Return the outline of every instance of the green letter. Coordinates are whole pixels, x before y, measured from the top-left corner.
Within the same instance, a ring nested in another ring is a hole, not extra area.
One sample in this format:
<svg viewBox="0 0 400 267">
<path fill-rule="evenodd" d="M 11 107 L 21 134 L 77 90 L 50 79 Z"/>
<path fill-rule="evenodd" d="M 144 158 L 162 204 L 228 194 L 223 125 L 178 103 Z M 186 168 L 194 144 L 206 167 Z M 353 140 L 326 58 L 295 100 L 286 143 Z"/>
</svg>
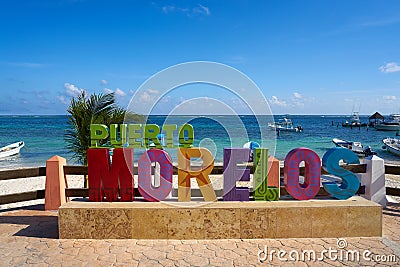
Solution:
<svg viewBox="0 0 400 267">
<path fill-rule="evenodd" d="M 254 165 L 255 169 L 253 178 L 254 180 L 254 199 L 257 201 L 275 201 L 279 200 L 280 194 L 280 189 L 278 183 L 277 187 L 268 187 L 268 149 L 264 148 L 256 148 L 254 151 Z M 278 167 L 278 175 L 279 173 L 279 162 L 277 166 L 271 166 L 270 174 L 274 175 L 276 171 L 271 169 L 274 167 Z M 279 175 L 277 178 L 279 183 Z"/>
<path fill-rule="evenodd" d="M 127 140 L 126 139 L 127 124 L 123 124 L 119 125 L 120 129 L 119 134 L 119 142 L 118 139 L 118 131 L 117 133 L 118 128 L 118 124 L 111 124 L 110 127 L 110 140 L 113 147 L 118 148 L 123 147 Z"/>
<path fill-rule="evenodd" d="M 185 124 L 181 126 L 179 130 L 179 143 L 181 147 L 188 148 L 192 147 L 192 145 L 194 141 L 194 133 L 193 126 L 190 124 Z"/>
<path fill-rule="evenodd" d="M 142 124 L 130 124 L 128 125 L 129 133 L 129 147 L 132 148 L 142 148 L 143 146 L 142 139 L 141 141 L 142 136 L 142 132 L 137 132 L 142 130 Z"/>
<path fill-rule="evenodd" d="M 173 148 L 173 132 L 176 131 L 177 127 L 177 125 L 175 124 L 166 124 L 168 125 L 163 125 L 163 126 L 162 130 L 166 132 L 165 145 L 168 148 Z"/>
<path fill-rule="evenodd" d="M 160 132 L 160 129 L 158 125 L 154 124 L 149 124 L 145 125 L 144 139 L 145 147 L 148 148 L 149 148 L 149 142 L 152 141 L 152 142 L 155 146 L 153 147 L 162 149 L 162 146 L 159 141 L 157 137 L 157 136 Z"/>
<path fill-rule="evenodd" d="M 100 146 L 99 145 L 98 141 L 101 140 L 106 139 L 108 136 L 108 128 L 106 125 L 100 124 L 91 124 L 90 127 L 91 148 L 95 148 Z"/>
</svg>

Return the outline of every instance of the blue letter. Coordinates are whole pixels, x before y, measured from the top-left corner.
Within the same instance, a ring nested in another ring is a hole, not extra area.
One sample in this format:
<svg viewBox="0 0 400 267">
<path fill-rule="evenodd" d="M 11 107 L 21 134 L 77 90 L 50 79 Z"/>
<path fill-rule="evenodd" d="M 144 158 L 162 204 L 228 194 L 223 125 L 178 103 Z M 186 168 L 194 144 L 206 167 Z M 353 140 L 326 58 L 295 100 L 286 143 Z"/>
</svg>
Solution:
<svg viewBox="0 0 400 267">
<path fill-rule="evenodd" d="M 350 171 L 344 169 L 339 166 L 339 161 L 342 160 L 349 164 L 359 164 L 360 162 L 358 156 L 352 151 L 348 149 L 336 147 L 332 148 L 325 153 L 322 160 L 322 165 L 325 170 L 331 174 L 342 178 L 342 183 L 339 187 L 335 182 L 327 182 L 323 183 L 325 190 L 334 197 L 338 199 L 346 199 L 350 197 L 355 195 L 361 185 L 356 175 Z"/>
</svg>

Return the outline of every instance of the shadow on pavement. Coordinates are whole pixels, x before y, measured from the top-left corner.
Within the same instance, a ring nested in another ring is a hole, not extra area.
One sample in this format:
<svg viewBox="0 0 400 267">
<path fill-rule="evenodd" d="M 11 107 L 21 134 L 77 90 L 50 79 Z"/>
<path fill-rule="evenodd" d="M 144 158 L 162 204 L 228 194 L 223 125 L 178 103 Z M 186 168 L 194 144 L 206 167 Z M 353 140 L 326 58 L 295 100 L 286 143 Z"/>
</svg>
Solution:
<svg viewBox="0 0 400 267">
<path fill-rule="evenodd" d="M 44 205 L 33 205 L 20 208 L 14 208 L 6 210 L 2 210 L 0 213 L 0 235 L 6 235 L 43 238 L 58 238 L 58 219 L 57 212 L 51 211 L 44 211 Z"/>
<path fill-rule="evenodd" d="M 23 206 L 10 208 L 4 209 L 0 209 L 0 216 L 1 214 L 1 213 L 5 212 L 21 210 L 33 210 L 44 211 L 44 204 L 34 204 L 36 205 Z"/>
<path fill-rule="evenodd" d="M 383 214 L 386 215 L 396 217 L 400 217 L 400 204 L 398 203 L 388 203 L 386 208 L 383 209 Z"/>
</svg>

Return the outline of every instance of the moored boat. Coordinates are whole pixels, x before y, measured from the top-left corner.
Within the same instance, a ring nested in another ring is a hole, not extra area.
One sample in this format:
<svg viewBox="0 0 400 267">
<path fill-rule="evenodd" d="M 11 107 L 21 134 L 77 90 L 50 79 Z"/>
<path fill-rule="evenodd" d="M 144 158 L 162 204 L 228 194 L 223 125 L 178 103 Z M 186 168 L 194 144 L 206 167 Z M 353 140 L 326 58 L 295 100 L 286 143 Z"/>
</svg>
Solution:
<svg viewBox="0 0 400 267">
<path fill-rule="evenodd" d="M 14 143 L 13 143 L 9 145 L 5 146 L 1 148 L 0 149 L 0 158 L 2 158 L 15 155 L 19 153 L 21 148 L 24 147 L 24 142 L 22 141 Z"/>
<path fill-rule="evenodd" d="M 352 116 L 350 121 L 346 120 L 346 121 L 342 123 L 342 127 L 364 127 L 368 125 L 367 123 L 361 123 L 359 116 L 359 112 L 353 112 Z"/>
<path fill-rule="evenodd" d="M 285 117 L 281 119 L 280 118 L 278 122 L 270 123 L 269 122 L 268 127 L 272 130 L 280 131 L 297 132 L 302 132 L 303 130 L 302 126 L 299 125 L 295 127 L 294 128 L 293 123 L 289 117 L 285 116 Z"/>
<path fill-rule="evenodd" d="M 384 121 L 374 126 L 376 130 L 385 131 L 400 131 L 400 114 L 392 114 L 391 117 L 390 121 Z"/>
<path fill-rule="evenodd" d="M 368 146 L 364 147 L 361 143 L 362 142 L 354 142 L 343 140 L 336 138 L 335 138 L 331 141 L 338 147 L 346 148 L 349 149 L 355 153 L 359 156 L 363 157 L 372 155 L 376 155 L 376 152 L 372 151 L 370 146 Z"/>
<path fill-rule="evenodd" d="M 387 150 L 389 152 L 395 155 L 400 156 L 400 140 L 395 138 L 386 138 L 381 141 L 384 143 L 384 147 L 383 148 Z"/>
</svg>

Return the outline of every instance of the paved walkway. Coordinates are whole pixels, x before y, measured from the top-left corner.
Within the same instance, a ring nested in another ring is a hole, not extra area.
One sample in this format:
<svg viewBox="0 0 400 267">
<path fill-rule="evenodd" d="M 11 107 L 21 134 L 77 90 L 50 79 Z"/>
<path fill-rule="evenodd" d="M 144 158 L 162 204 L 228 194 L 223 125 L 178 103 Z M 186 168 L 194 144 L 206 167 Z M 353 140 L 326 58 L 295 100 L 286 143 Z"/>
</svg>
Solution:
<svg viewBox="0 0 400 267">
<path fill-rule="evenodd" d="M 58 240 L 58 221 L 56 212 L 43 211 L 43 205 L 32 206 L 27 208 L 0 212 L 0 266 L 272 266 L 276 265 L 299 266 L 342 266 L 377 265 L 378 259 L 380 265 L 388 266 L 399 265 L 400 261 L 400 205 L 391 203 L 383 213 L 383 238 L 348 238 L 339 241 L 333 238 L 313 239 L 267 239 L 245 240 L 238 239 L 222 240 L 192 240 L 186 241 L 174 240 Z M 316 254 L 315 258 L 321 258 L 322 253 L 324 260 L 308 260 L 308 255 L 313 258 L 312 249 Z M 393 261 L 393 254 L 397 262 L 381 262 L 385 259 Z M 300 261 L 290 261 L 290 257 L 294 259 L 299 255 Z M 357 252 L 361 256 L 359 261 L 352 259 L 357 257 Z M 305 256 L 303 261 L 301 254 Z M 278 258 L 280 254 L 282 261 Z"/>
</svg>

